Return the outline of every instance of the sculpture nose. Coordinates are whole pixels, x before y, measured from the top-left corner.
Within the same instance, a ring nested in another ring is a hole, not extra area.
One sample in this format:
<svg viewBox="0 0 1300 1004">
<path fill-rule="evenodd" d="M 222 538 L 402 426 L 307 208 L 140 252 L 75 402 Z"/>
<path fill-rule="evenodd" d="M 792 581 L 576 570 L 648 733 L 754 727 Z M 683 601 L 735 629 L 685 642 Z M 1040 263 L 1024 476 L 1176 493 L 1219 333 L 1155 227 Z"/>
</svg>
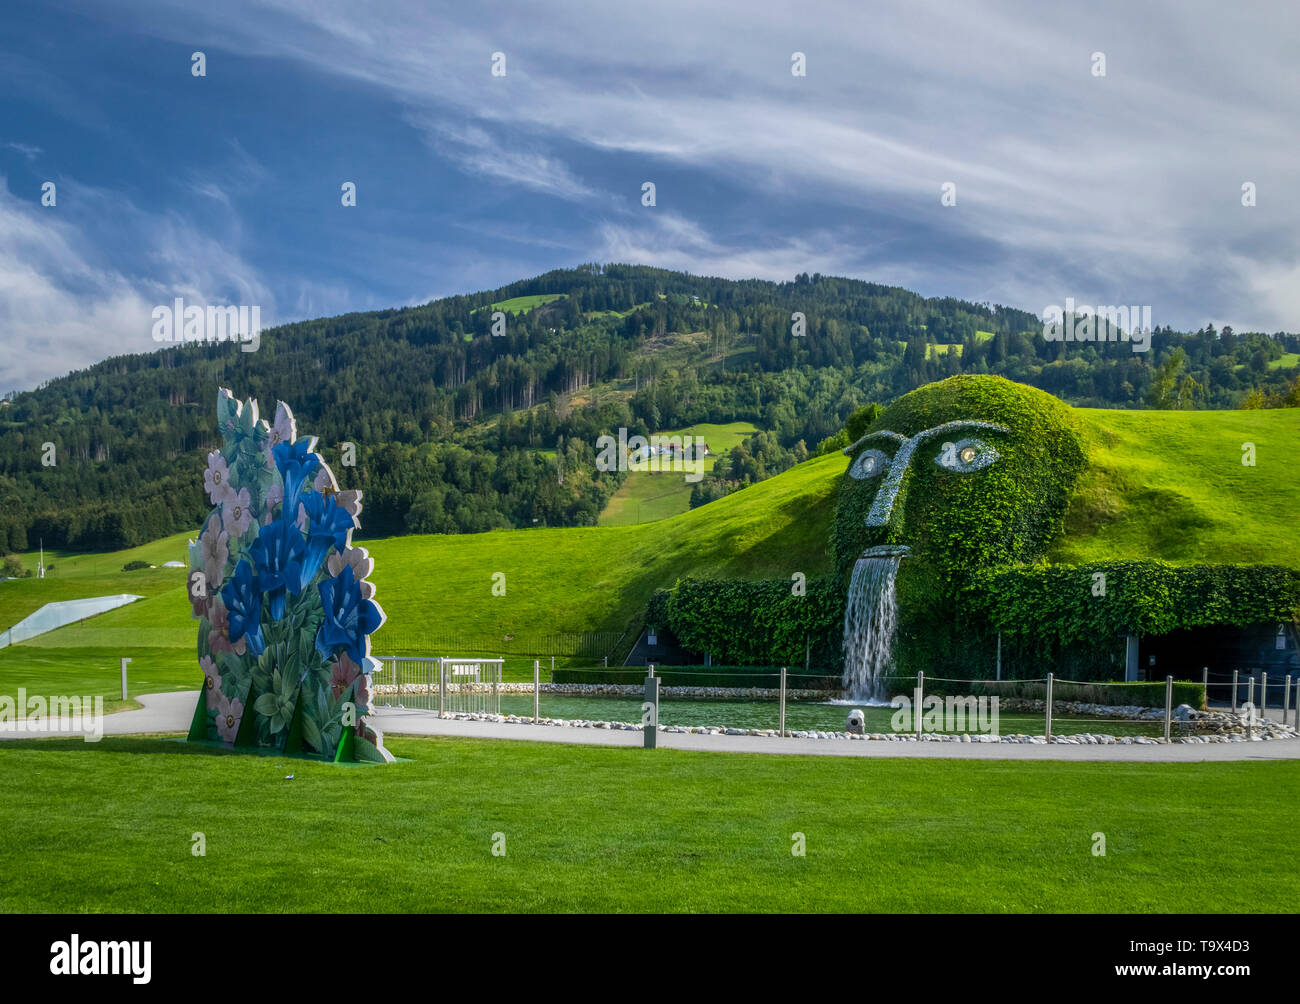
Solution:
<svg viewBox="0 0 1300 1004">
<path fill-rule="evenodd" d="M 912 455 L 918 444 L 917 439 L 909 439 L 897 451 L 882 482 L 866 520 L 866 525 L 874 527 L 889 527 L 893 521 L 894 514 L 898 507 L 897 502 L 902 483 Z"/>
</svg>

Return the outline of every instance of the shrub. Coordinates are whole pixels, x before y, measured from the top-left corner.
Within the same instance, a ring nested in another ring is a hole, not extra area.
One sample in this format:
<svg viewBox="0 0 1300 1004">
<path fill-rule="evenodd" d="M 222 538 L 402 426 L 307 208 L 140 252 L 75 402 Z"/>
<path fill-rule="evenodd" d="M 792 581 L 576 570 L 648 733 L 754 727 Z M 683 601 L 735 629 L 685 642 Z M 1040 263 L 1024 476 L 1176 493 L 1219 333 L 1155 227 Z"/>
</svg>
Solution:
<svg viewBox="0 0 1300 1004">
<path fill-rule="evenodd" d="M 150 563 L 142 560 L 132 560 L 123 566 L 123 571 L 128 572 L 152 567 Z"/>
</svg>

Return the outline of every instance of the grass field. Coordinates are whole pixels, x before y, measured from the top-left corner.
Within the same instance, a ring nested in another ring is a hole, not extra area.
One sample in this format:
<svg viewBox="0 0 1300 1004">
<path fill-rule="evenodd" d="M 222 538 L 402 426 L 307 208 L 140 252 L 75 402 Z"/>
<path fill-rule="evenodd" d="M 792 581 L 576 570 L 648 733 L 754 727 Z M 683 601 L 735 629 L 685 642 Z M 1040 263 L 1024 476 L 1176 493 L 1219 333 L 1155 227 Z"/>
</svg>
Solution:
<svg viewBox="0 0 1300 1004">
<path fill-rule="evenodd" d="M 461 739 L 392 739 L 393 752 L 413 762 L 351 770 L 315 762 L 233 754 L 145 738 L 7 743 L 0 761 L 0 817 L 23 823 L 0 828 L 0 911 L 256 912 L 587 911 L 1292 912 L 1295 870 L 1288 855 L 1243 853 L 1243 848 L 1288 846 L 1300 784 L 1298 763 L 1128 765 L 1042 762 L 885 761 L 697 753 Z M 1106 856 L 1092 854 L 1095 833 L 1105 834 Z M 195 833 L 204 834 L 206 856 L 191 853 Z M 806 855 L 792 855 L 796 834 L 804 835 Z"/>
<path fill-rule="evenodd" d="M 693 484 L 686 481 L 683 473 L 671 471 L 660 472 L 633 471 L 610 499 L 598 520 L 600 526 L 622 526 L 659 520 L 687 512 Z M 705 472 L 712 471 L 716 461 L 716 455 L 726 453 L 759 430 L 750 422 L 735 422 L 724 424 L 701 424 L 661 434 L 667 436 L 698 436 L 704 439 L 713 455 L 705 458 L 703 468 Z"/>
<path fill-rule="evenodd" d="M 489 640 L 533 632 L 621 632 L 638 620 L 651 593 L 685 575 L 788 578 L 796 570 L 813 577 L 828 569 L 826 552 L 833 493 L 846 461 L 835 455 L 810 461 L 710 505 L 640 525 L 515 530 L 469 535 L 403 537 L 367 542 L 376 560 L 374 579 L 389 622 L 374 636 L 377 653 L 404 654 L 395 643 L 401 634 L 445 627 Z M 1300 438 L 1293 410 L 1225 412 L 1079 411 L 1098 444 L 1066 520 L 1067 532 L 1054 548 L 1053 560 L 1073 562 L 1155 556 L 1178 562 L 1268 562 L 1300 567 L 1300 536 L 1293 532 L 1300 489 Z M 141 593 L 146 599 L 0 651 L 0 694 L 35 684 L 61 692 L 118 695 L 118 657 L 131 656 L 131 693 L 193 687 L 195 631 L 180 570 L 119 571 L 133 556 L 158 562 L 184 554 L 184 534 L 116 555 L 54 556 L 55 572 L 46 578 L 0 582 L 0 628 L 8 627 L 46 601 L 127 592 Z M 724 449 L 740 428 L 697 427 L 715 449 Z M 531 660 L 508 661 L 507 679 L 531 677 Z M 496 570 L 507 573 L 506 596 L 492 596 L 492 575 Z M 1256 467 L 1242 466 L 1242 443 L 1255 443 Z"/>
<path fill-rule="evenodd" d="M 1096 433 L 1098 444 L 1066 521 L 1067 532 L 1054 551 L 1054 560 L 1073 562 L 1158 557 L 1175 562 L 1276 563 L 1300 568 L 1300 536 L 1293 531 L 1300 496 L 1300 422 L 1294 409 L 1223 411 L 1139 411 L 1080 409 L 1078 413 Z M 1255 445 L 1255 466 L 1242 465 L 1246 442 Z"/>
<path fill-rule="evenodd" d="M 640 615 L 651 592 L 689 574 L 787 577 L 799 570 L 812 577 L 828 567 L 824 547 L 831 513 L 830 495 L 845 459 L 834 456 L 813 461 L 665 524 L 492 532 L 487 534 L 414 536 L 367 542 L 377 564 L 373 579 L 389 622 L 375 634 L 375 652 L 400 655 L 407 650 L 393 643 L 396 634 L 444 628 L 482 637 L 539 632 L 621 632 Z M 0 627 L 49 600 L 131 591 L 139 576 L 166 576 L 146 599 L 0 651 L 0 694 L 40 681 L 49 692 L 119 696 L 118 657 L 130 656 L 131 693 L 148 693 L 138 681 L 157 681 L 156 690 L 187 689 L 196 686 L 195 637 L 181 569 L 123 573 L 121 554 L 93 558 L 48 577 L 0 583 Z M 507 679 L 531 679 L 531 659 L 507 662 Z M 506 571 L 506 596 L 492 595 L 492 572 Z"/>
<path fill-rule="evenodd" d="M 482 307 L 476 308 L 470 313 L 475 313 L 482 310 L 501 311 L 512 315 L 516 315 L 563 298 L 567 294 L 551 293 L 549 294 L 537 294 L 512 298 L 491 304 L 487 308 Z"/>
</svg>

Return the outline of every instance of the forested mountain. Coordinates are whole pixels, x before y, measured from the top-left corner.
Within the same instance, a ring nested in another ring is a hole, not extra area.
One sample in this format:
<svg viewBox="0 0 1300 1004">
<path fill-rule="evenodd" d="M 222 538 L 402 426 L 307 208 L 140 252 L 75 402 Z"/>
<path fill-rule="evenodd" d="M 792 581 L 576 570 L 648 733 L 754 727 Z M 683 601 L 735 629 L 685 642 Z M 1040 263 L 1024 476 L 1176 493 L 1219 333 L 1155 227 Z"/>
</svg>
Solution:
<svg viewBox="0 0 1300 1004">
<path fill-rule="evenodd" d="M 117 548 L 196 526 L 209 508 L 200 486 L 205 453 L 220 444 L 214 417 L 218 385 L 272 407 L 277 397 L 289 402 L 346 487 L 364 489 L 366 534 L 477 531 L 503 526 L 592 524 L 624 475 L 595 470 L 595 438 L 622 426 L 642 435 L 701 422 L 752 421 L 766 431 L 765 449 L 803 455 L 837 432 L 854 408 L 959 372 L 993 373 L 1040 387 L 1076 404 L 1121 407 L 1230 407 L 1289 402 L 1300 337 L 1203 330 L 1190 334 L 1157 328 L 1151 353 L 1134 353 L 1129 344 L 1046 342 L 1039 317 L 1025 311 L 938 298 L 851 279 L 801 275 L 791 282 L 729 281 L 637 266 L 609 265 L 557 271 L 489 291 L 419 306 L 301 322 L 263 332 L 259 351 L 246 353 L 230 343 L 184 345 L 111 359 L 19 395 L 0 407 L 0 553 L 25 549 L 41 537 L 47 547 Z M 339 463 L 340 443 L 356 443 L 356 467 Z M 492 334 L 495 305 L 507 313 L 504 335 Z M 806 335 L 792 336 L 793 313 L 805 315 Z M 45 443 L 54 443 L 54 466 L 44 465 Z"/>
</svg>

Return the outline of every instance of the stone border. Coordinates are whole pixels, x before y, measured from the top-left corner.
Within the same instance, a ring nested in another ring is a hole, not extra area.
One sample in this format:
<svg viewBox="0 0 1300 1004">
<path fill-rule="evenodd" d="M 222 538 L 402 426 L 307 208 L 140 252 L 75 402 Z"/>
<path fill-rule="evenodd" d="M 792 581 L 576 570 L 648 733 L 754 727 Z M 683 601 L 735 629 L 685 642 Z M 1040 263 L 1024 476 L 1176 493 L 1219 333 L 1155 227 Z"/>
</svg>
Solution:
<svg viewBox="0 0 1300 1004">
<path fill-rule="evenodd" d="M 1233 720 L 1224 731 L 1170 737 L 1120 736 L 1087 733 L 1064 736 L 1053 735 L 1050 743 L 1071 745 L 1194 744 L 1297 739 L 1297 732 L 1289 726 L 1272 721 L 1259 721 L 1249 735 L 1239 716 L 1226 712 L 1192 712 L 1205 718 L 1218 717 Z M 997 736 L 964 733 L 959 735 L 925 733 L 918 739 L 914 733 L 884 733 L 858 734 L 807 730 L 787 731 L 789 738 L 861 741 L 1047 744 L 1045 737 L 1020 734 Z M 445 715 L 447 719 L 498 723 L 642 732 L 643 726 L 636 723 L 574 719 L 570 720 L 511 715 L 453 712 Z M 778 731 L 773 729 L 742 729 L 714 726 L 677 726 L 660 724 L 658 732 L 679 734 L 778 737 Z"/>
</svg>

